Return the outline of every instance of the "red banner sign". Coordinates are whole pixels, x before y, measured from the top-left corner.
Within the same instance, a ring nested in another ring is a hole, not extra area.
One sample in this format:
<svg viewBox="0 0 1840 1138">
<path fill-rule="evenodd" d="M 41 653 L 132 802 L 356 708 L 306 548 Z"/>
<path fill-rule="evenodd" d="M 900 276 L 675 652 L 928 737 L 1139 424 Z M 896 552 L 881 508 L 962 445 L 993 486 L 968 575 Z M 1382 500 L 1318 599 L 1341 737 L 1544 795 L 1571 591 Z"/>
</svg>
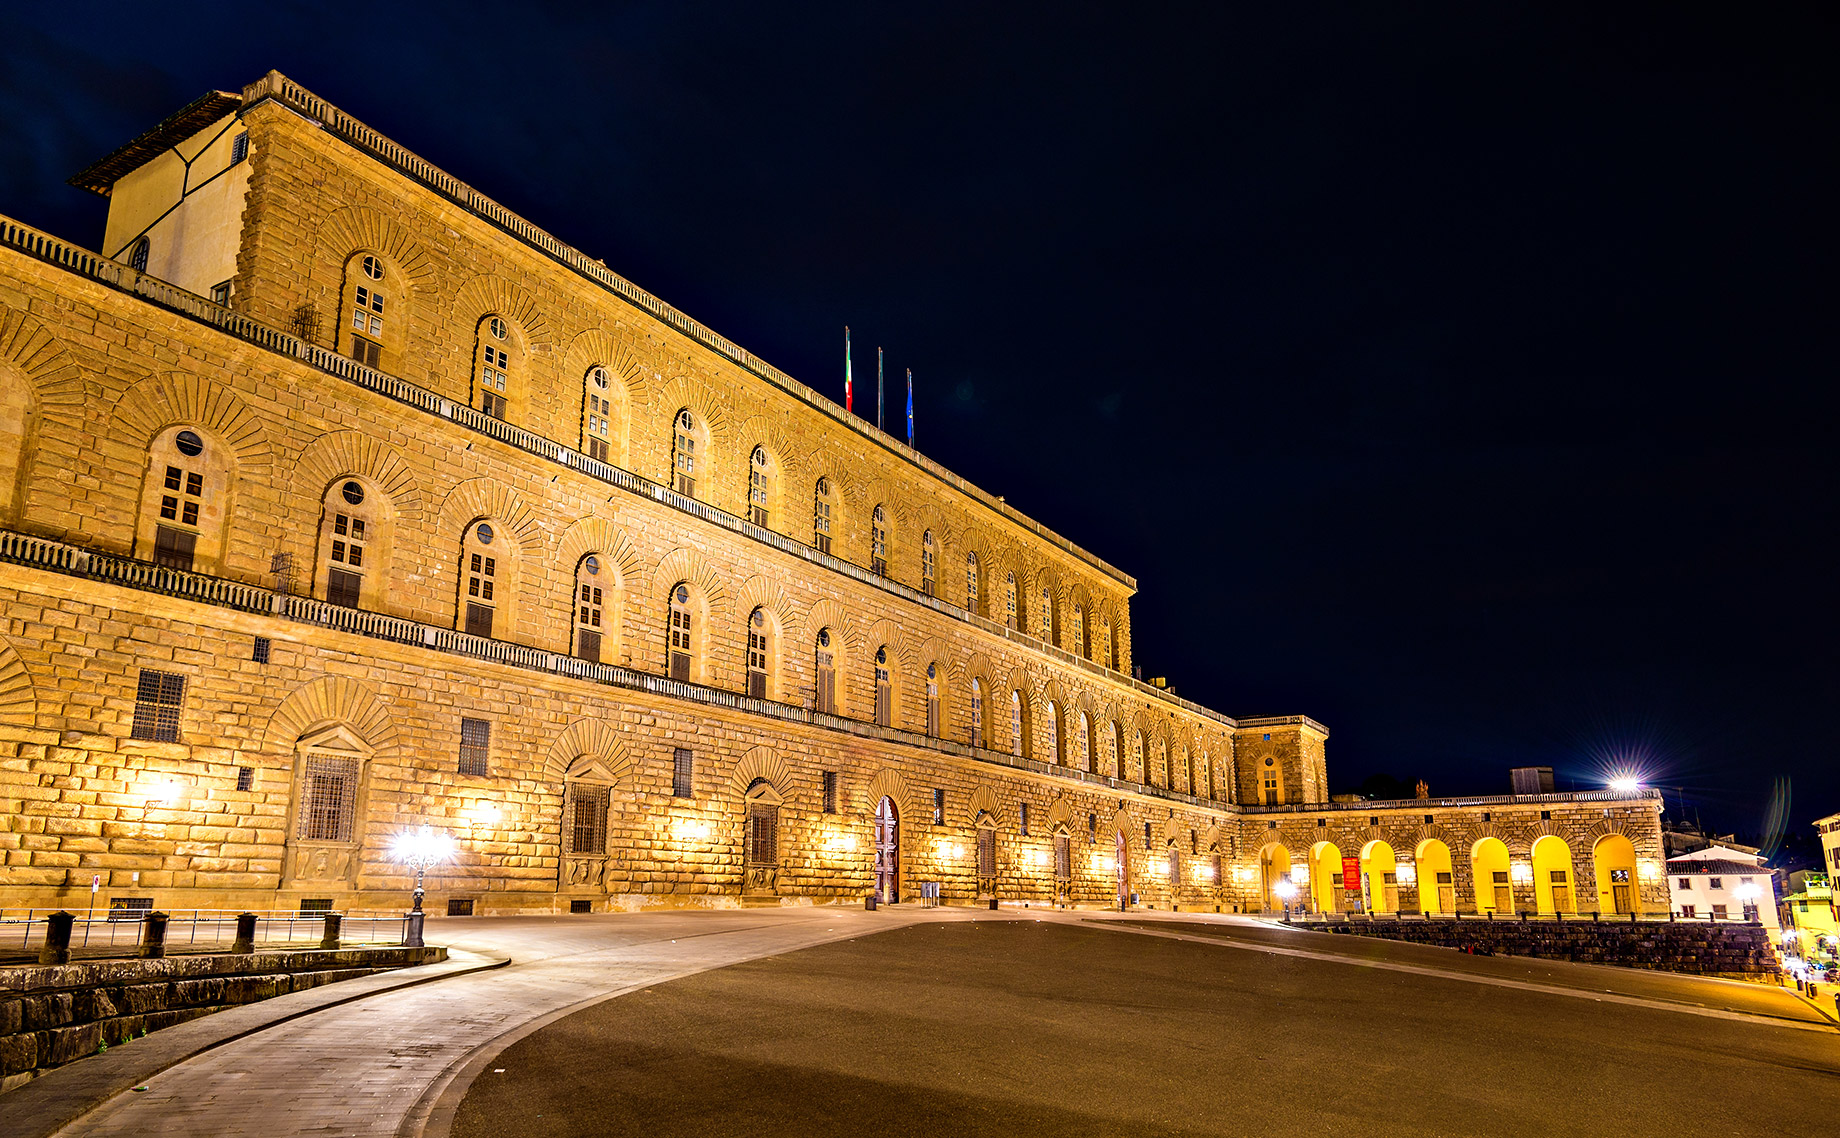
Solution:
<svg viewBox="0 0 1840 1138">
<path fill-rule="evenodd" d="M 1359 857 L 1345 856 L 1343 860 L 1343 885 L 1344 889 L 1357 890 L 1361 888 L 1361 874 Z"/>
</svg>

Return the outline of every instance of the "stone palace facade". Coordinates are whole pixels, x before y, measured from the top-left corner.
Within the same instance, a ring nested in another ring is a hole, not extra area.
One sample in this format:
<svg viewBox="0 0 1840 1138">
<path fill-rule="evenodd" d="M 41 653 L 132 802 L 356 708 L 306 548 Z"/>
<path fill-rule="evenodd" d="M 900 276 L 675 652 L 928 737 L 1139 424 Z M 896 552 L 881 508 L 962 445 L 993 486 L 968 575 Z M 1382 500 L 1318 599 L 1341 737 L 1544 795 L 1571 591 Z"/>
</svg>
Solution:
<svg viewBox="0 0 1840 1138">
<path fill-rule="evenodd" d="M 238 93 L 210 92 L 72 180 L 111 199 L 103 249 L 92 252 L 0 217 L 0 907 L 357 908 L 403 905 L 411 873 L 389 856 L 393 837 L 425 824 L 452 834 L 458 854 L 430 875 L 431 900 L 473 913 L 916 899 L 1269 910 L 1289 899 L 1312 908 L 1447 912 L 1666 911 L 1657 799 L 1641 792 L 1330 804 L 1323 726 L 1304 716 L 1234 720 L 1132 678 L 1131 577 L 968 483 L 276 73 Z"/>
</svg>

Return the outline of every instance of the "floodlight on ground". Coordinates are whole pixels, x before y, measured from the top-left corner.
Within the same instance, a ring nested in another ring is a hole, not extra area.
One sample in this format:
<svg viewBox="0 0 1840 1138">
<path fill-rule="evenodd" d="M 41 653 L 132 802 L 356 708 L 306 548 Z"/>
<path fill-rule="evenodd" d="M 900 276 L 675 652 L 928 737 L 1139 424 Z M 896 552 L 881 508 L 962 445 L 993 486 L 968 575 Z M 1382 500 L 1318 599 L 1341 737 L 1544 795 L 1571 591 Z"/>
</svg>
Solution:
<svg viewBox="0 0 1840 1138">
<path fill-rule="evenodd" d="M 1288 905 L 1289 901 L 1297 895 L 1297 887 L 1289 881 L 1279 881 L 1274 888 L 1274 893 Z"/>
</svg>

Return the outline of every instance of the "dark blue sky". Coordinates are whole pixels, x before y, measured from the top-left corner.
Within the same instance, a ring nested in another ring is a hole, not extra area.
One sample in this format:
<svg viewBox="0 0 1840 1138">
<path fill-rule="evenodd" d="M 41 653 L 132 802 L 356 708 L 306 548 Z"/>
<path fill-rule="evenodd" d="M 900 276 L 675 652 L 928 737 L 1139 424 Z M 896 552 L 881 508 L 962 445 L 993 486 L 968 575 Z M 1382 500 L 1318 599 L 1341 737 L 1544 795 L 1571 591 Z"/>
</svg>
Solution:
<svg viewBox="0 0 1840 1138">
<path fill-rule="evenodd" d="M 1508 766 L 1544 762 L 1584 787 L 1618 754 L 1637 755 L 1666 787 L 1683 786 L 1711 824 L 1760 830 L 1773 778 L 1793 777 L 1795 824 L 1840 808 L 1835 782 L 1834 460 L 1836 116 L 1834 27 L 1818 5 L 1558 12 L 1550 6 L 1138 9 L 1126 5 L 675 5 L 441 6 L 426 14 L 294 4 L 193 7 L 40 5 L 13 13 L 0 54 L 0 212 L 94 245 L 103 203 L 64 185 L 66 177 L 208 88 L 236 89 L 273 66 L 822 391 L 841 395 L 840 328 L 916 372 L 921 449 L 1139 577 L 1135 652 L 1148 673 L 1229 714 L 1308 713 L 1331 726 L 1331 779 L 1343 790 L 1378 772 L 1428 780 L 1435 794 L 1505 792 Z"/>
</svg>

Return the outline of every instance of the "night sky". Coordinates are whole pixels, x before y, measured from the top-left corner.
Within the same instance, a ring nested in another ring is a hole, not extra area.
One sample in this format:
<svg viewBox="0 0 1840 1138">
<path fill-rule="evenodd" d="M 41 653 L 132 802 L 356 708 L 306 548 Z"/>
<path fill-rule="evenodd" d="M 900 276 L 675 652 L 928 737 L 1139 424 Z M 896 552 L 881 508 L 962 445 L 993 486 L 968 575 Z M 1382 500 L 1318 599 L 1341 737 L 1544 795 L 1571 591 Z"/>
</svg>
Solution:
<svg viewBox="0 0 1840 1138">
<path fill-rule="evenodd" d="M 94 247 L 105 206 L 64 179 L 209 88 L 237 89 L 274 67 L 819 390 L 842 399 L 842 326 L 853 326 L 860 380 L 883 344 L 893 375 L 915 369 L 919 448 L 1138 578 L 1134 650 L 1146 673 L 1229 715 L 1306 713 L 1331 727 L 1330 777 L 1340 793 L 1375 775 L 1427 779 L 1434 794 L 1504 793 L 1511 765 L 1552 764 L 1562 786 L 1596 787 L 1612 765 L 1634 764 L 1716 826 L 1767 839 L 1776 780 L 1793 780 L 1792 826 L 1840 809 L 1835 770 L 1834 498 L 1836 30 L 1816 4 L 1558 13 L 1505 5 L 1156 10 L 1140 5 L 451 5 L 415 18 L 370 6 L 271 4 L 224 8 L 45 4 L 13 10 L 0 52 L 0 212 Z"/>
</svg>

